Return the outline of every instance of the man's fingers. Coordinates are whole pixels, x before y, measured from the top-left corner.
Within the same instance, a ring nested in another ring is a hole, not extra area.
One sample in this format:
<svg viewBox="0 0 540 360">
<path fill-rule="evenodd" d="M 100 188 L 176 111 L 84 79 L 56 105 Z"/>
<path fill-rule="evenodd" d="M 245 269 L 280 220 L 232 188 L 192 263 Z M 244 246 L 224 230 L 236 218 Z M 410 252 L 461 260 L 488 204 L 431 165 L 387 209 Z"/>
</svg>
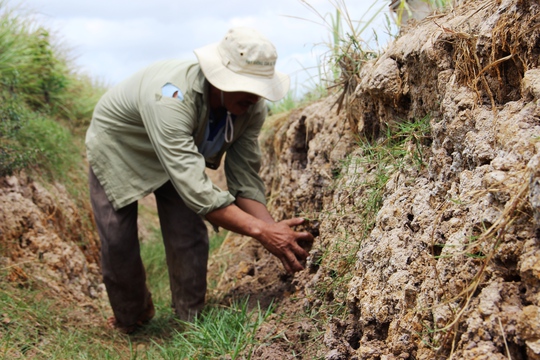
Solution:
<svg viewBox="0 0 540 360">
<path fill-rule="evenodd" d="M 296 242 L 301 249 L 304 250 L 305 254 L 310 252 L 313 245 L 313 241 L 315 240 L 312 234 L 308 232 L 299 232 L 301 233 L 297 233 Z M 307 255 L 304 256 L 307 257 Z"/>
<path fill-rule="evenodd" d="M 287 259 L 284 257 L 280 259 L 285 269 L 288 273 L 293 273 L 292 269 L 288 263 Z"/>
<path fill-rule="evenodd" d="M 288 219 L 281 221 L 284 222 L 287 226 L 291 227 L 299 225 L 303 223 L 304 222 L 304 218 L 291 218 L 293 219 Z"/>
<path fill-rule="evenodd" d="M 287 272 L 292 274 L 292 273 L 303 270 L 305 268 L 298 261 L 294 255 L 288 255 L 290 256 L 285 256 L 282 260 L 282 262 Z"/>
<path fill-rule="evenodd" d="M 293 251 L 289 251 L 286 253 L 282 255 L 284 256 L 280 259 L 284 265 L 285 269 L 290 273 L 292 273 L 303 270 L 304 268 L 302 264 L 301 264 L 299 260 L 303 260 L 304 259 L 299 259 L 297 253 Z"/>
<path fill-rule="evenodd" d="M 304 260 L 309 256 L 309 252 L 300 244 L 297 242 L 292 244 L 292 251 L 297 259 Z"/>
<path fill-rule="evenodd" d="M 288 262 L 288 266 L 290 270 L 287 270 L 291 273 L 297 272 L 303 270 L 304 268 L 300 262 L 293 256 L 294 260 L 290 259 Z"/>
<path fill-rule="evenodd" d="M 300 235 L 298 237 L 303 240 L 308 241 L 314 242 L 314 235 L 309 232 L 305 231 L 297 233 Z"/>
<path fill-rule="evenodd" d="M 313 235 L 309 232 L 305 231 L 301 232 L 297 232 L 291 229 L 293 227 L 302 224 L 305 220 L 302 218 L 293 218 L 284 220 L 279 223 L 284 225 L 288 228 L 284 233 L 288 239 L 283 241 L 280 247 L 280 250 L 272 251 L 282 262 L 287 272 L 292 273 L 303 270 L 304 266 L 301 264 L 308 258 L 314 239 Z"/>
<path fill-rule="evenodd" d="M 291 257 L 289 257 L 290 261 L 294 266 L 297 270 L 295 271 L 299 271 L 304 269 L 304 267 L 302 263 L 306 260 L 309 255 L 309 253 L 301 247 L 296 244 L 294 244 L 292 250 Z"/>
</svg>

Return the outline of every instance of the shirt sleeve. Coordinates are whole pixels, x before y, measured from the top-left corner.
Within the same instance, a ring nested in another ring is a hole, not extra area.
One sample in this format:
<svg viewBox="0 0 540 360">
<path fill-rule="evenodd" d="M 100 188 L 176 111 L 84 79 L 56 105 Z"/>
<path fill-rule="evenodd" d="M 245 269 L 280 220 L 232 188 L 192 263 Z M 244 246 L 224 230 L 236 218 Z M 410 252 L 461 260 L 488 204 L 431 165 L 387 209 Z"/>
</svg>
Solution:
<svg viewBox="0 0 540 360">
<path fill-rule="evenodd" d="M 263 204 L 266 204 L 265 189 L 264 183 L 260 177 L 259 172 L 261 165 L 261 152 L 258 138 L 263 124 L 266 117 L 266 108 L 263 103 L 260 107 L 260 110 L 255 112 L 246 131 L 235 141 L 227 151 L 225 159 L 225 170 L 229 192 L 235 197 L 242 197 L 258 201 Z"/>
<path fill-rule="evenodd" d="M 157 95 L 152 99 L 140 105 L 143 122 L 159 160 L 179 194 L 188 207 L 198 214 L 203 216 L 212 211 L 230 204 L 234 202 L 234 198 L 228 191 L 224 191 L 215 186 L 205 173 L 205 161 L 203 157 L 198 151 L 193 136 L 196 130 L 199 102 L 203 100 L 196 98 L 197 94 L 184 94 L 183 100 Z"/>
</svg>

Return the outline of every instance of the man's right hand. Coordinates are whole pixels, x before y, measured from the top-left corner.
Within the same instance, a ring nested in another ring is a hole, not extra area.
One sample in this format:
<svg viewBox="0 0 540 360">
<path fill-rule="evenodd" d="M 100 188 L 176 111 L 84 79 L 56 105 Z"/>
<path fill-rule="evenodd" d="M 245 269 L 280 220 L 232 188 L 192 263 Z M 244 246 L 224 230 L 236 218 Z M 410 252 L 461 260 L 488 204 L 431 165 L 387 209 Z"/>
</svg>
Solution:
<svg viewBox="0 0 540 360">
<path fill-rule="evenodd" d="M 287 272 L 292 273 L 305 269 L 301 263 L 305 261 L 309 254 L 298 242 L 312 244 L 314 239 L 312 234 L 308 232 L 297 232 L 290 228 L 304 223 L 304 218 L 296 218 L 275 222 L 271 217 L 266 208 L 263 204 L 248 200 L 248 204 L 242 204 L 243 209 L 234 204 L 213 211 L 207 214 L 206 218 L 213 224 L 234 232 L 244 235 L 250 236 L 258 240 L 266 249 L 280 260 Z"/>
<path fill-rule="evenodd" d="M 309 254 L 303 247 L 299 245 L 299 242 L 309 243 L 313 243 L 314 239 L 312 234 L 308 232 L 296 232 L 290 227 L 300 225 L 304 222 L 304 218 L 294 218 L 271 224 L 267 224 L 262 233 L 258 239 L 264 247 L 281 261 L 287 272 L 292 273 L 305 269 L 302 264 L 307 258 Z"/>
</svg>

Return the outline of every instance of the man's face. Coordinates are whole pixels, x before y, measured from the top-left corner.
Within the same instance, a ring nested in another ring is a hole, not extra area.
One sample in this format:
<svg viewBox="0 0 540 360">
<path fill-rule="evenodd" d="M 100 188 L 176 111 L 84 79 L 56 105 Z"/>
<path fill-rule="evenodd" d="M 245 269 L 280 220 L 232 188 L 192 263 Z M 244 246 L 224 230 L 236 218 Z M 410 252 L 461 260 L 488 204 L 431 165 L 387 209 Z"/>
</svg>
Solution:
<svg viewBox="0 0 540 360">
<path fill-rule="evenodd" d="M 245 92 L 223 92 L 223 104 L 228 111 L 232 114 L 237 115 L 241 115 L 248 111 L 249 108 L 260 100 L 260 96 Z"/>
</svg>

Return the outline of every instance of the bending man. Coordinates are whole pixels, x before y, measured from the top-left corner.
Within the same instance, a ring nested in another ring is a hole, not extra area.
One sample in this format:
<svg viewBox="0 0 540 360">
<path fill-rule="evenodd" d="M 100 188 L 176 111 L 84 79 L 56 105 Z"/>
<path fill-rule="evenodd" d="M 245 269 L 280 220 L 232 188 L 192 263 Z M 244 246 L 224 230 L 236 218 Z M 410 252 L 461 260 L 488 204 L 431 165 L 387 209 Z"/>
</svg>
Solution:
<svg viewBox="0 0 540 360">
<path fill-rule="evenodd" d="M 137 201 L 150 193 L 155 194 L 165 247 L 174 312 L 183 320 L 191 320 L 204 307 L 208 253 L 208 236 L 204 218 L 214 225 L 254 238 L 279 259 L 288 272 L 300 271 L 308 253 L 298 245 L 297 240 L 313 241 L 312 235 L 306 232 L 296 232 L 290 228 L 303 222 L 298 218 L 275 222 L 265 206 L 265 188 L 258 174 L 261 156 L 257 139 L 266 116 L 265 99 L 276 101 L 285 96 L 289 87 L 289 77 L 275 70 L 277 54 L 273 44 L 256 31 L 248 28 L 234 28 L 219 42 L 195 50 L 198 61 L 163 61 L 143 69 L 111 89 L 98 101 L 86 138 L 87 154 L 90 165 L 89 183 L 93 210 L 101 242 L 103 278 L 114 315 L 107 323 L 127 334 L 154 316 L 154 308 L 146 282 L 145 270 L 141 260 L 137 229 Z M 223 191 L 213 184 L 205 173 L 205 167 L 217 169 L 225 152 L 225 169 L 228 191 Z"/>
</svg>

